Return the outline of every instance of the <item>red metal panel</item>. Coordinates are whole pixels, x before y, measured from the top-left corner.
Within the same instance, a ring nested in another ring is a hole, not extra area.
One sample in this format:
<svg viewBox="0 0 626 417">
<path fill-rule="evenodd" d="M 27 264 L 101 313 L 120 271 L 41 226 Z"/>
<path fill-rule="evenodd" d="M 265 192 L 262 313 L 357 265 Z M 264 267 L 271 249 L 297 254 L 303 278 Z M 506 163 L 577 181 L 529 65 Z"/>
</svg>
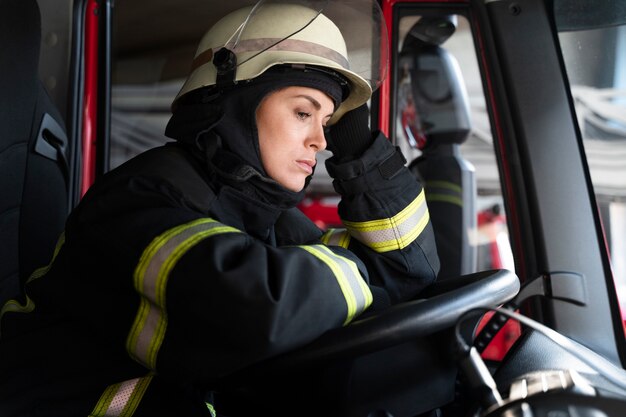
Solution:
<svg viewBox="0 0 626 417">
<path fill-rule="evenodd" d="M 84 85 L 83 108 L 82 141 L 82 172 L 81 197 L 95 181 L 96 151 L 96 145 L 98 96 L 97 92 L 98 78 L 98 4 L 97 0 L 89 0 L 86 7 L 85 22 L 84 45 Z"/>
</svg>

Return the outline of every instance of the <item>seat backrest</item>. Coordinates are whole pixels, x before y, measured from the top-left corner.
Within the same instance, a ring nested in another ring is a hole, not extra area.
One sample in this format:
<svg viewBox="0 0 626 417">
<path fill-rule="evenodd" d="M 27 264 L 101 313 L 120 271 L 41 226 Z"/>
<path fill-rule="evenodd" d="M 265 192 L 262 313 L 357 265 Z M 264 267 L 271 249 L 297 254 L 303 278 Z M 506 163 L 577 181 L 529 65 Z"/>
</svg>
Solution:
<svg viewBox="0 0 626 417">
<path fill-rule="evenodd" d="M 8 299 L 20 297 L 23 283 L 34 270 L 49 263 L 56 242 L 63 228 L 68 211 L 68 142 L 61 118 L 39 79 L 38 69 L 41 35 L 40 11 L 35 0 L 0 0 L 0 271 L 0 309 Z"/>
<path fill-rule="evenodd" d="M 476 183 L 473 166 L 461 155 L 460 146 L 469 136 L 471 130 L 468 99 L 462 76 L 455 58 L 440 45 L 451 36 L 456 27 L 456 19 L 451 17 L 421 18 L 409 32 L 400 53 L 400 66 L 410 80 L 403 87 L 404 97 L 399 106 L 402 128 L 410 144 L 421 149 L 422 154 L 410 164 L 410 169 L 423 182 L 441 264 L 439 280 L 476 272 L 476 247 L 469 237 L 476 228 Z"/>
</svg>

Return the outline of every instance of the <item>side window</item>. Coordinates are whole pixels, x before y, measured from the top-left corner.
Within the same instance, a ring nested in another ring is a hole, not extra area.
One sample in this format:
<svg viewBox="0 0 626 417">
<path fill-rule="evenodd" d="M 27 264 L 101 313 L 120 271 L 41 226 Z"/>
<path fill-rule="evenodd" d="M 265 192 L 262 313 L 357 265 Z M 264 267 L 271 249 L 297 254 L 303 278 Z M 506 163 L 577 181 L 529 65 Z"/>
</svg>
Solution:
<svg viewBox="0 0 626 417">
<path fill-rule="evenodd" d="M 471 30 L 467 18 L 457 14 L 433 13 L 421 14 L 407 10 L 399 20 L 397 35 L 397 50 L 395 82 L 396 100 L 392 140 L 403 150 L 412 170 L 425 184 L 426 196 L 438 241 L 440 256 L 447 265 L 454 265 L 454 269 L 447 272 L 450 276 L 494 268 L 514 269 L 508 236 L 501 188 L 490 125 L 478 63 Z"/>
<path fill-rule="evenodd" d="M 112 49 L 111 138 L 110 155 L 110 169 L 114 168 L 137 154 L 171 140 L 163 134 L 171 113 L 170 105 L 180 89 L 189 70 L 198 41 L 213 22 L 212 10 L 203 0 L 191 0 L 183 7 L 173 3 L 169 5 L 156 3 L 148 10 L 142 9 L 130 2 L 118 2 L 113 10 Z M 139 25 L 143 30 L 137 31 Z"/>
<path fill-rule="evenodd" d="M 460 14 L 421 9 L 407 8 L 399 11 L 398 25 L 394 32 L 395 46 L 393 87 L 396 99 L 391 107 L 393 124 L 391 138 L 406 156 L 411 170 L 423 182 L 442 266 L 439 280 L 478 271 L 502 268 L 514 270 L 499 175 L 486 103 L 472 32 L 467 18 Z M 519 331 L 517 325 L 508 324 L 484 354 L 487 359 L 499 359 L 512 343 Z"/>
<path fill-rule="evenodd" d="M 576 113 L 598 206 L 610 255 L 615 284 L 622 309 L 622 317 L 626 317 L 626 115 L 626 24 L 621 24 L 582 30 L 573 30 L 561 32 L 559 38 L 569 80 Z"/>
</svg>

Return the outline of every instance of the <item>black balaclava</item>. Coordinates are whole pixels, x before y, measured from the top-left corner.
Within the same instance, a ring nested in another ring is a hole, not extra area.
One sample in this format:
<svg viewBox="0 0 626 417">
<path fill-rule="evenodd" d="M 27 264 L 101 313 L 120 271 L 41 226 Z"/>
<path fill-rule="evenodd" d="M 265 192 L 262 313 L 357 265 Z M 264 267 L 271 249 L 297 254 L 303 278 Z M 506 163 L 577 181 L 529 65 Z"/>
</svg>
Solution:
<svg viewBox="0 0 626 417">
<path fill-rule="evenodd" d="M 272 92 L 291 86 L 297 86 L 314 88 L 327 94 L 333 100 L 336 109 L 343 99 L 344 89 L 339 79 L 325 73 L 314 70 L 293 69 L 289 67 L 274 67 L 253 80 L 241 82 L 218 93 L 206 90 L 182 97 L 174 111 L 165 132 L 167 136 L 207 152 L 209 167 L 218 177 L 219 184 L 227 184 L 264 203 L 282 209 L 293 207 L 301 201 L 304 196 L 304 189 L 299 192 L 290 191 L 267 176 L 261 161 L 256 121 L 256 110 L 263 98 Z"/>
</svg>

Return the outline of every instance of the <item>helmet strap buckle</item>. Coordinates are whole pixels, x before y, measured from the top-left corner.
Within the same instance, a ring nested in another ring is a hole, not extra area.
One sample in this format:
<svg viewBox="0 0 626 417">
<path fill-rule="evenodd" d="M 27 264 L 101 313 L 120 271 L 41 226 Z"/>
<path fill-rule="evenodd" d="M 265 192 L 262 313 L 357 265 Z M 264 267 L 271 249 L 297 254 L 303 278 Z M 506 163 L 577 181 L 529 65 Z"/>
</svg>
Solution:
<svg viewBox="0 0 626 417">
<path fill-rule="evenodd" d="M 235 54 L 229 49 L 223 47 L 214 54 L 213 63 L 217 70 L 216 84 L 218 88 L 234 85 L 235 81 L 235 72 L 237 65 L 237 59 Z"/>
</svg>

